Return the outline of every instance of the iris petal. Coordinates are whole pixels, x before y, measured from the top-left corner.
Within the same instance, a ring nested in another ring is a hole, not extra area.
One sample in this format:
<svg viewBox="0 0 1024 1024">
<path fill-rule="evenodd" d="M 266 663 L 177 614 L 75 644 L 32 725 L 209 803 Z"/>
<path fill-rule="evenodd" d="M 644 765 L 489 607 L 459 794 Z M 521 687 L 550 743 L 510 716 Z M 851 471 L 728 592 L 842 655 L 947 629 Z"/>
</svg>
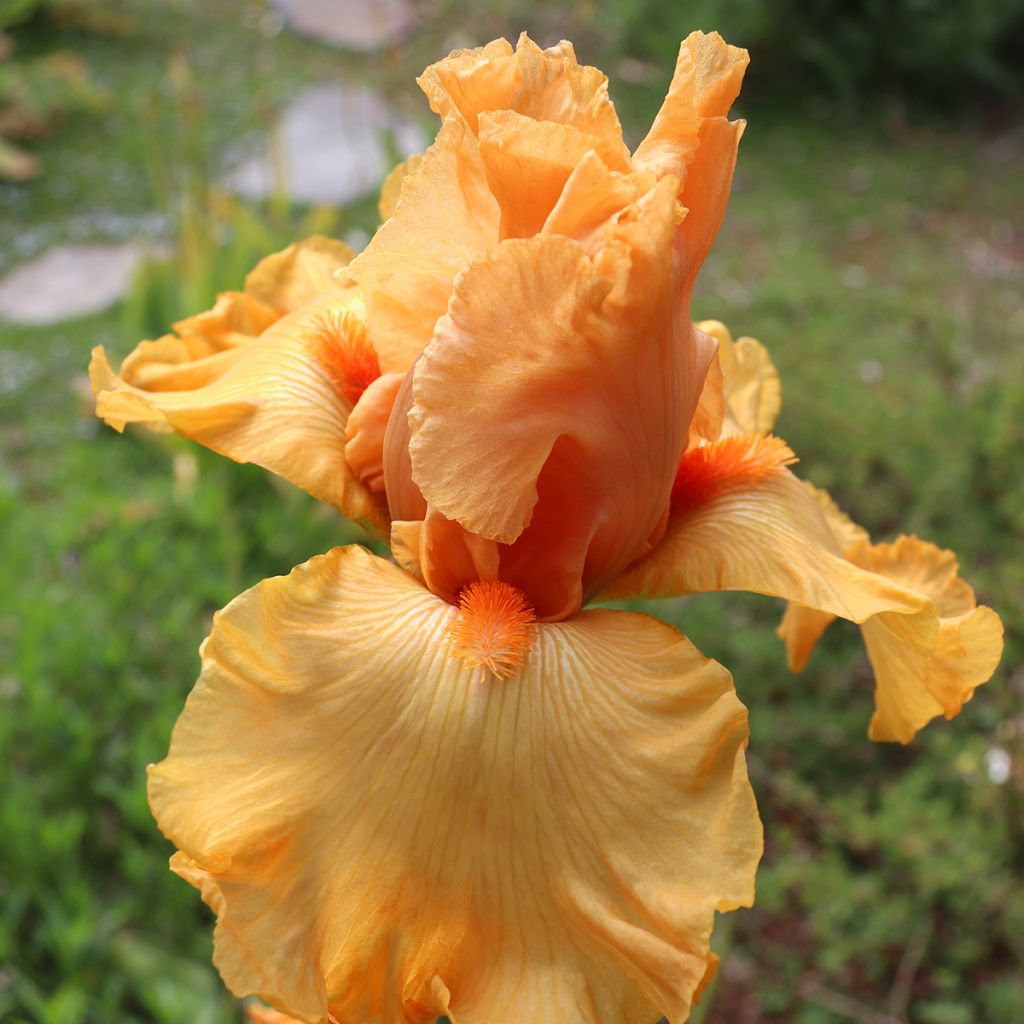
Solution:
<svg viewBox="0 0 1024 1024">
<path fill-rule="evenodd" d="M 972 589 L 960 578 L 954 554 L 914 537 L 902 537 L 892 544 L 870 544 L 866 532 L 842 513 L 826 493 L 808 486 L 808 491 L 815 497 L 846 560 L 855 566 L 894 581 L 923 597 L 923 606 L 915 615 L 883 611 L 863 622 L 861 629 L 876 677 L 875 700 L 876 709 L 869 728 L 870 739 L 906 743 L 935 716 L 955 717 L 977 687 L 990 679 L 1003 653 L 1003 628 L 998 616 L 989 608 L 977 605 Z M 788 604 L 777 634 L 785 642 L 790 669 L 803 670 L 818 640 L 835 617 L 817 608 Z"/>
<path fill-rule="evenodd" d="M 384 503 L 355 478 L 345 458 L 347 418 L 352 410 L 352 399 L 339 391 L 318 354 L 318 329 L 327 313 L 350 313 L 361 305 L 357 289 L 350 288 L 334 297 L 319 300 L 276 320 L 259 338 L 165 370 L 157 385 L 149 378 L 149 389 L 113 372 L 101 347 L 94 350 L 90 373 L 97 398 L 97 414 L 118 431 L 131 422 L 168 427 L 234 460 L 256 464 L 287 479 L 319 499 L 337 505 L 345 514 L 382 530 L 388 522 Z"/>
<path fill-rule="evenodd" d="M 523 670 L 504 680 L 450 657 L 448 636 L 459 613 L 400 570 L 356 547 L 336 550 L 242 595 L 218 616 L 203 650 L 203 673 L 175 730 L 168 759 L 151 770 L 150 801 L 162 829 L 181 849 L 173 862 L 218 914 L 215 961 L 236 994 L 254 993 L 306 1020 L 426 1021 L 445 1013 L 460 1024 L 513 1020 L 646 1024 L 663 1014 L 680 1020 L 715 966 L 708 942 L 714 914 L 751 902 L 761 830 L 744 766 L 746 718 L 727 674 L 662 623 L 626 612 L 590 611 L 569 622 L 540 626 Z"/>
</svg>

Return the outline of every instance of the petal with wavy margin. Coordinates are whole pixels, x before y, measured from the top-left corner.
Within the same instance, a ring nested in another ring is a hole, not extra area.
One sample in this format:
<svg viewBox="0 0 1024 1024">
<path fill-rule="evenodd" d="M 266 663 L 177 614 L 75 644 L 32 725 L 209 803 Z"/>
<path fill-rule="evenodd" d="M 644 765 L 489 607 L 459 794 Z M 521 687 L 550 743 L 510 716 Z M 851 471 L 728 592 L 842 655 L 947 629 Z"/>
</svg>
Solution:
<svg viewBox="0 0 1024 1024">
<path fill-rule="evenodd" d="M 521 1020 L 591 1024 L 647 1024 L 661 1015 L 680 1021 L 716 964 L 708 942 L 715 913 L 751 903 L 762 832 L 743 763 L 748 724 L 728 674 L 663 623 L 627 612 L 591 611 L 570 622 L 538 626 L 533 648 L 519 674 L 502 681 L 449 656 L 448 635 L 459 613 L 393 565 L 355 547 L 333 551 L 243 594 L 218 615 L 203 651 L 203 673 L 174 731 L 169 757 L 150 771 L 149 798 L 163 832 L 181 849 L 172 866 L 198 888 L 216 913 L 215 962 L 233 992 L 253 994 L 308 1021 L 428 1022 L 443 1014 L 460 1024 Z"/>
<path fill-rule="evenodd" d="M 879 614 L 862 625 L 865 644 L 876 676 L 875 707 L 868 734 L 874 740 L 908 743 L 922 726 L 941 713 L 947 720 L 957 715 L 977 687 L 990 679 L 1000 660 L 1003 646 L 1003 626 L 997 614 L 986 606 L 977 606 L 972 589 L 959 576 L 955 554 L 914 537 L 903 536 L 891 544 L 857 544 L 845 554 L 855 564 L 927 595 L 935 603 L 931 612 L 915 615 Z"/>
<path fill-rule="evenodd" d="M 565 40 L 546 50 L 541 49 L 523 32 L 514 51 L 506 40 L 500 39 L 476 49 L 456 51 L 447 58 L 429 67 L 417 81 L 436 113 L 443 118 L 459 117 L 473 132 L 477 131 L 479 115 L 491 111 L 508 110 L 536 120 L 568 125 L 600 138 L 613 150 L 615 163 L 628 163 L 629 155 L 622 140 L 621 126 L 609 96 L 606 76 L 596 68 L 578 65 L 572 44 Z"/>
<path fill-rule="evenodd" d="M 647 135 L 633 154 L 634 163 L 655 171 L 659 176 L 670 172 L 683 180 L 699 146 L 699 132 L 702 119 L 724 117 L 738 94 L 749 58 L 745 50 L 726 44 L 719 34 L 694 31 L 681 43 L 669 91 Z"/>
<path fill-rule="evenodd" d="M 429 340 L 439 317 L 445 313 L 456 275 L 475 258 L 498 242 L 499 209 L 489 190 L 476 142 L 459 121 L 447 119 L 432 146 L 424 153 L 420 167 L 402 180 L 400 205 L 347 271 L 365 290 L 368 331 L 384 372 L 407 372 Z"/>
<path fill-rule="evenodd" d="M 263 259 L 245 278 L 245 292 L 265 304 L 276 307 L 282 312 L 290 312 L 314 301 L 346 289 L 348 285 L 341 274 L 354 256 L 353 251 L 343 242 L 323 236 L 311 236 Z"/>
<path fill-rule="evenodd" d="M 596 153 L 605 164 L 620 172 L 629 172 L 628 161 L 612 162 L 614 156 L 601 139 L 569 126 L 547 121 L 537 121 L 511 111 L 486 112 L 480 116 L 479 145 L 490 189 L 501 210 L 500 238 L 527 237 L 540 232 L 575 168 L 588 153 Z"/>
<path fill-rule="evenodd" d="M 538 499 L 537 480 L 558 441 L 575 445 L 577 458 L 565 461 L 567 469 L 601 477 L 605 485 L 581 481 L 581 492 L 624 507 L 584 511 L 630 535 L 623 542 L 627 562 L 650 533 L 667 497 L 683 432 L 694 407 L 682 408 L 683 365 L 695 343 L 686 320 L 683 339 L 674 334 L 670 262 L 664 258 L 674 230 L 670 193 L 656 191 L 642 213 L 643 230 L 633 222 L 622 226 L 622 242 L 602 249 L 592 264 L 578 244 L 559 235 L 509 240 L 470 267 L 459 279 L 449 310 L 415 370 L 410 414 L 412 475 L 428 503 L 475 534 L 512 544 L 530 522 Z M 453 408 L 451 394 L 462 396 Z"/>
<path fill-rule="evenodd" d="M 278 320 L 254 343 L 227 349 L 181 368 L 173 382 L 166 377 L 161 385 L 178 389 L 147 390 L 133 385 L 113 372 L 101 347 L 94 350 L 89 372 L 97 399 L 96 414 L 120 432 L 129 423 L 162 424 L 236 461 L 251 462 L 277 474 L 321 500 L 337 505 L 345 515 L 381 529 L 388 523 L 384 504 L 355 479 L 345 458 L 346 424 L 352 401 L 338 391 L 317 354 L 316 327 L 326 313 L 351 311 L 359 306 L 358 291 L 351 289 L 336 299 L 321 300 Z"/>
<path fill-rule="evenodd" d="M 423 160 L 423 153 L 417 153 L 396 165 L 388 174 L 382 186 L 378 204 L 378 211 L 382 222 L 387 220 L 394 215 L 401 197 L 401 187 L 405 178 L 418 170 Z"/>
</svg>

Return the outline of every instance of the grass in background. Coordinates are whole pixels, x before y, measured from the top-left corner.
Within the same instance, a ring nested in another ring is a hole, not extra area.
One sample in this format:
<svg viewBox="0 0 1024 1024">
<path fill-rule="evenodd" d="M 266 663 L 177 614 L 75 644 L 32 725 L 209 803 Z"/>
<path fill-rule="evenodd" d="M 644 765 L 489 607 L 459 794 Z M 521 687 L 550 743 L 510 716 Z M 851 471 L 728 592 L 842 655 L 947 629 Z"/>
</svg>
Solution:
<svg viewBox="0 0 1024 1024">
<path fill-rule="evenodd" d="M 869 125 L 839 127 L 787 113 L 752 115 L 726 228 L 699 282 L 695 312 L 765 341 L 783 374 L 784 406 L 778 429 L 802 457 L 801 472 L 826 488 L 880 540 L 907 529 L 959 551 L 965 574 L 1010 629 L 1003 669 L 952 724 L 935 723 L 908 749 L 868 744 L 871 679 L 856 630 L 833 625 L 803 677 L 790 677 L 773 630 L 781 608 L 767 599 L 727 594 L 661 605 L 659 611 L 730 668 L 752 716 L 751 770 L 769 841 L 756 907 L 720 919 L 723 975 L 695 1019 L 721 1024 L 881 1022 L 956 1024 L 1024 1019 L 1024 888 L 1024 679 L 1022 675 L 1024 340 L 1019 192 L 1021 137 L 949 130 L 889 136 Z M 269 36 L 263 7 L 218 3 L 165 5 L 161 21 L 127 46 L 99 39 L 94 63 L 120 96 L 153 96 L 148 114 L 132 99 L 108 117 L 44 142 L 44 175 L 26 191 L 0 191 L 5 225 L 0 265 L 41 240 L 122 221 L 133 233 L 153 209 L 186 226 L 183 241 L 123 310 L 53 328 L 0 329 L 0 742 L 9 771 L 0 795 L 0 1019 L 48 1024 L 136 1022 L 220 1024 L 238 1013 L 209 965 L 211 921 L 194 892 L 165 869 L 170 847 L 157 834 L 144 800 L 144 765 L 160 758 L 198 667 L 196 652 L 213 612 L 243 588 L 359 535 L 333 512 L 251 466 L 238 466 L 179 440 L 140 432 L 121 438 L 94 420 L 80 387 L 90 345 L 103 342 L 119 356 L 218 289 L 241 284 L 248 252 L 304 228 L 301 211 L 211 206 L 206 189 L 224 142 L 267 123 L 270 109 L 306 81 L 348 72 L 403 81 L 457 38 L 445 28 L 419 37 L 382 69 L 286 35 Z M 653 82 L 616 91 L 634 141 L 661 92 Z M 336 229 L 370 225 L 368 205 L 345 214 Z M 216 259 L 188 242 L 189 233 L 216 243 Z M 189 95 L 200 105 L 187 132 L 181 114 Z M 997 784 L 1004 754 L 1012 759 L 1012 775 Z"/>
</svg>

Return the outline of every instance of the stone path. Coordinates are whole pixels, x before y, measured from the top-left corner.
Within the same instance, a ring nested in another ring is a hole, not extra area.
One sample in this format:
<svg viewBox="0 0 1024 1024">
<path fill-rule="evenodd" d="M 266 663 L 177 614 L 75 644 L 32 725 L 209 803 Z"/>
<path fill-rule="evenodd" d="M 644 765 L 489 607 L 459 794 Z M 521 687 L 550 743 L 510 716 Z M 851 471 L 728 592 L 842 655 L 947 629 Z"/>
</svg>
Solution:
<svg viewBox="0 0 1024 1024">
<path fill-rule="evenodd" d="M 276 128 L 278 154 L 270 144 L 257 153 L 238 162 L 222 183 L 231 191 L 248 199 L 260 199 L 273 195 L 280 176 L 284 194 L 297 202 L 311 204 L 345 204 L 375 191 L 395 161 L 394 152 L 402 159 L 425 148 L 427 141 L 419 125 L 396 116 L 377 94 L 362 86 L 326 85 L 310 88 L 289 105 Z"/>
<path fill-rule="evenodd" d="M 146 251 L 145 245 L 134 242 L 121 243 L 73 243 L 53 246 L 32 260 L 14 267 L 0 282 L 0 319 L 23 325 L 43 325 L 102 311 L 117 302 L 127 291 Z"/>
<path fill-rule="evenodd" d="M 272 143 L 266 141 L 255 151 L 237 153 L 222 183 L 228 190 L 247 199 L 265 199 L 280 190 L 298 204 L 345 205 L 376 191 L 394 162 L 424 149 L 429 142 L 419 125 L 397 116 L 377 94 L 363 86 L 331 85 L 311 87 L 286 108 L 276 127 Z M 102 311 L 121 299 L 130 287 L 146 248 L 138 242 L 58 244 L 10 270 L 0 281 L 0 322 L 40 326 Z M 411 0 L 273 0 L 273 5 L 285 24 L 298 31 L 346 49 L 373 51 L 392 45 L 411 29 L 415 19 Z M 69 227 L 59 233 L 65 238 L 73 237 Z"/>
<path fill-rule="evenodd" d="M 366 52 L 384 48 L 397 42 L 412 29 L 415 18 L 410 0 L 274 0 L 273 6 L 288 25 L 297 31 L 338 47 Z"/>
</svg>

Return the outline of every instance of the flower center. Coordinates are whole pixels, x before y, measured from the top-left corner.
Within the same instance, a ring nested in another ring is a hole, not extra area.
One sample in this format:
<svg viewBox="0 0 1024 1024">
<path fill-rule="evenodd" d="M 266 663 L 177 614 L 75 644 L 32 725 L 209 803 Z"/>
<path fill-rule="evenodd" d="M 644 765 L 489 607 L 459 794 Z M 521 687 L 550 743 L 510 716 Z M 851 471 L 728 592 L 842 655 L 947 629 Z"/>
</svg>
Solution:
<svg viewBox="0 0 1024 1024">
<path fill-rule="evenodd" d="M 319 313 L 312 321 L 307 334 L 314 355 L 337 392 L 354 406 L 368 386 L 381 375 L 377 354 L 367 336 L 365 325 L 358 317 L 346 310 Z"/>
<path fill-rule="evenodd" d="M 472 667 L 485 667 L 498 678 L 509 678 L 521 668 L 533 643 L 536 616 L 533 608 L 519 589 L 500 580 L 474 581 L 459 591 L 459 616 L 449 633 L 450 653 Z"/>
</svg>

